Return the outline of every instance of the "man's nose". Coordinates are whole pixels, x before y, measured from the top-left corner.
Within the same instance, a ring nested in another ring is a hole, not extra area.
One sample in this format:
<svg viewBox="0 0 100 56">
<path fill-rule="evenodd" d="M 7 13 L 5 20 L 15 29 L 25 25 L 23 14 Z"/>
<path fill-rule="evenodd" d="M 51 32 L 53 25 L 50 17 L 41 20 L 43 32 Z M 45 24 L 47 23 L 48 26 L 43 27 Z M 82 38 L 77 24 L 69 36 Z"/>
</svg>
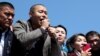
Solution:
<svg viewBox="0 0 100 56">
<path fill-rule="evenodd" d="M 13 16 L 8 16 L 8 20 L 12 22 L 13 22 Z"/>
<path fill-rule="evenodd" d="M 48 17 L 44 12 L 42 15 L 43 18 L 48 18 Z"/>
<path fill-rule="evenodd" d="M 11 20 L 14 18 L 10 15 L 8 18 Z"/>
<path fill-rule="evenodd" d="M 94 45 L 96 45 L 98 43 L 94 41 L 93 44 Z"/>
</svg>

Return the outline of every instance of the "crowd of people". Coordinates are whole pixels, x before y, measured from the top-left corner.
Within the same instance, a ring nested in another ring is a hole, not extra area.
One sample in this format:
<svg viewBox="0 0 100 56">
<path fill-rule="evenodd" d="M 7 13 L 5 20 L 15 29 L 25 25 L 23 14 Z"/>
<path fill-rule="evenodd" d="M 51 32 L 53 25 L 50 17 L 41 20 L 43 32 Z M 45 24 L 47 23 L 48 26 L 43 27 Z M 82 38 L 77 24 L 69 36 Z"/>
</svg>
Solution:
<svg viewBox="0 0 100 56">
<path fill-rule="evenodd" d="M 81 33 L 77 33 L 72 35 L 68 40 L 67 37 L 67 30 L 63 25 L 51 26 L 48 17 L 48 15 L 46 6 L 42 4 L 38 4 L 32 5 L 29 12 L 29 16 L 30 16 L 28 20 L 26 21 L 19 20 L 15 23 L 17 24 L 12 25 L 15 13 L 14 11 L 15 9 L 13 5 L 11 3 L 7 2 L 0 2 L 0 56 L 98 56 L 100 55 L 99 50 L 100 52 L 100 44 L 99 46 L 100 40 L 100 34 L 96 31 L 90 31 L 85 34 Z"/>
</svg>

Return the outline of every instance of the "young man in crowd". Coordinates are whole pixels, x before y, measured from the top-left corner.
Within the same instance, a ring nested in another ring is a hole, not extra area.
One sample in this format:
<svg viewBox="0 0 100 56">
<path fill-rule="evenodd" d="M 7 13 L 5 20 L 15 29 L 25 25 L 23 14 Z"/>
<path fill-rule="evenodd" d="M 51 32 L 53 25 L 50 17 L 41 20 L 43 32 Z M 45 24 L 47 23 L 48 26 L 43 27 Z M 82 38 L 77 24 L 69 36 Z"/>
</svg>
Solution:
<svg viewBox="0 0 100 56">
<path fill-rule="evenodd" d="M 17 37 L 17 39 L 21 42 L 24 47 L 22 48 L 25 48 L 26 52 L 26 54 L 24 55 L 29 56 L 60 56 L 60 50 L 59 52 L 57 48 L 56 50 L 57 50 L 55 54 L 53 51 L 53 54 L 51 48 L 53 47 L 50 45 L 54 43 L 51 42 L 51 38 L 56 38 L 51 36 L 52 30 L 50 30 L 49 25 L 50 27 L 50 22 L 49 22 L 47 10 L 45 6 L 41 4 L 35 4 L 37 5 L 33 5 L 30 9 L 30 12 L 29 13 L 30 17 L 28 21 L 27 22 L 19 20 L 17 22 L 15 26 L 14 27 L 14 32 Z"/>
<path fill-rule="evenodd" d="M 100 56 L 100 34 L 98 32 L 94 31 L 89 31 L 86 35 L 87 42 L 90 43 L 91 47 L 91 50 L 92 56 Z"/>
</svg>

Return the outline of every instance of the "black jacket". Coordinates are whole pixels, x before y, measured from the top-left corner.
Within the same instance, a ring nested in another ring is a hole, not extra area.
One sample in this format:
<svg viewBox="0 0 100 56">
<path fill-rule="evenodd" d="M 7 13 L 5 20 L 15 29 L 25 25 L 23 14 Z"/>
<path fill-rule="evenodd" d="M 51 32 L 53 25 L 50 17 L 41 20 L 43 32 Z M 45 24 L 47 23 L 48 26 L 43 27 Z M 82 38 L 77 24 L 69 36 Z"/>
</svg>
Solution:
<svg viewBox="0 0 100 56">
<path fill-rule="evenodd" d="M 11 32 L 9 28 L 5 33 L 5 35 L 4 39 L 5 37 L 4 42 L 3 55 L 1 56 L 23 56 L 24 54 L 23 52 L 24 48 L 23 50 L 21 44 L 20 46 L 21 42 L 20 44 L 19 42 L 16 38 L 12 31 Z M 2 34 L 2 30 L 0 26 L 0 34 Z"/>
</svg>

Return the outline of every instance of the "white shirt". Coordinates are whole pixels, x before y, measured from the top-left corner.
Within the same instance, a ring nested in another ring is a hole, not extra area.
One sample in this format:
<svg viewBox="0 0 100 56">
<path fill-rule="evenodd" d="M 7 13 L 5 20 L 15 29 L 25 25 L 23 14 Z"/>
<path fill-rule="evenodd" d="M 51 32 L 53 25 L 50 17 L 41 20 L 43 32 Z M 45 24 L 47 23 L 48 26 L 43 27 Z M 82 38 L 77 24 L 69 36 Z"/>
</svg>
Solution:
<svg viewBox="0 0 100 56">
<path fill-rule="evenodd" d="M 4 34 L 3 32 L 1 36 L 0 47 L 0 56 L 2 56 L 3 53 L 4 43 L 5 31 Z"/>
</svg>

